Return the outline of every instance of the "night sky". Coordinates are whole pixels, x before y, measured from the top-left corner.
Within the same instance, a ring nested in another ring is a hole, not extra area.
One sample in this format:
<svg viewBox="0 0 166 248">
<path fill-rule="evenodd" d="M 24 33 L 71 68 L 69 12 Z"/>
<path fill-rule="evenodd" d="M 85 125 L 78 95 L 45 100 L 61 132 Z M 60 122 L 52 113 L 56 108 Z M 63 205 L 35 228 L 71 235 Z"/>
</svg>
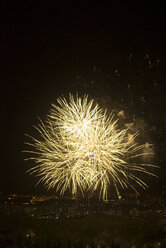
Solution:
<svg viewBox="0 0 166 248">
<path fill-rule="evenodd" d="M 101 106 L 110 110 L 114 109 L 117 114 L 123 109 L 124 115 L 120 121 L 124 127 L 128 123 L 134 123 L 135 130 L 142 132 L 142 142 L 153 143 L 155 155 L 152 161 L 161 168 L 157 172 L 159 179 L 150 178 L 150 187 L 160 190 L 165 183 L 166 169 L 165 141 L 166 137 L 165 127 L 166 123 L 166 90 L 166 51 L 165 47 L 166 37 L 165 22 L 166 18 L 163 7 L 158 0 L 154 5 L 149 1 L 144 5 L 126 2 L 107 5 L 101 2 L 93 4 L 86 4 L 83 0 L 74 4 L 69 1 L 60 1 L 52 6 L 47 3 L 43 4 L 39 1 L 13 1 L 1 11 L 1 37 L 0 41 L 1 65 L 1 125 L 1 157 L 0 192 L 7 193 L 13 192 L 24 193 L 43 193 L 47 192 L 42 185 L 35 187 L 37 180 L 25 172 L 32 166 L 32 162 L 23 161 L 26 156 L 22 151 L 27 148 L 24 144 L 27 140 L 25 133 L 36 136 L 33 126 L 38 123 L 38 117 L 44 120 L 52 103 L 62 94 L 67 96 L 69 92 L 82 94 L 86 93 L 97 101 Z"/>
</svg>

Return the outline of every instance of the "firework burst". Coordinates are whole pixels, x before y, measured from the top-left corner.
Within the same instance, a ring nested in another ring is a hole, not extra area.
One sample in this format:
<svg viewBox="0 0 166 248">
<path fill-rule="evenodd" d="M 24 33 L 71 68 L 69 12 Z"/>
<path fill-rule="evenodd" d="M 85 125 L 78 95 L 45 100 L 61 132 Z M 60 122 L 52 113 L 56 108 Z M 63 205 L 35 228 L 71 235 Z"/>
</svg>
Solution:
<svg viewBox="0 0 166 248">
<path fill-rule="evenodd" d="M 117 121 L 112 113 L 108 115 L 106 110 L 101 109 L 98 104 L 95 104 L 93 100 L 88 100 L 88 95 L 81 98 L 70 94 L 68 100 L 63 97 L 57 99 L 58 105 L 52 104 L 52 107 L 45 123 L 41 122 L 36 128 L 40 134 L 41 140 L 32 137 L 32 142 L 27 144 L 33 147 L 32 151 L 26 151 L 34 155 L 30 159 L 35 160 L 36 164 L 29 172 L 34 173 L 40 177 L 39 182 L 43 182 L 48 189 L 54 188 L 62 194 L 69 188 L 74 196 L 78 191 L 85 192 L 89 190 L 94 191 L 99 191 L 99 198 L 107 199 L 108 189 L 112 184 L 115 188 L 118 195 L 120 197 L 119 188 L 125 188 L 130 187 L 138 193 L 135 186 L 137 184 L 144 188 L 147 187 L 146 183 L 138 176 L 136 172 L 141 172 L 152 175 L 148 168 L 156 166 L 139 162 L 137 160 L 148 153 L 142 152 L 146 145 L 137 145 L 134 138 L 139 134 L 130 135 L 128 129 L 117 130 Z"/>
</svg>

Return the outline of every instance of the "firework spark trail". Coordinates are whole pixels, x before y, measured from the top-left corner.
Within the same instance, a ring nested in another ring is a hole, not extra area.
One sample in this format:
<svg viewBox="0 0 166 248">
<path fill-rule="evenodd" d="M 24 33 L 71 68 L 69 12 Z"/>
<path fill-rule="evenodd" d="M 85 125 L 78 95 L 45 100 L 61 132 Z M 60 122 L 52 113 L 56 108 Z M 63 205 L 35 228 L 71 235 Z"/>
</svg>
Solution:
<svg viewBox="0 0 166 248">
<path fill-rule="evenodd" d="M 119 197 L 119 187 L 125 188 L 130 187 L 136 191 L 135 184 L 138 184 L 145 189 L 147 186 L 140 178 L 136 176 L 134 172 L 137 171 L 153 175 L 148 169 L 150 167 L 157 167 L 149 164 L 137 163 L 132 160 L 137 157 L 141 157 L 146 154 L 141 152 L 145 145 L 138 145 L 133 141 L 138 134 L 134 134 L 128 139 L 129 134 L 128 129 L 117 130 L 117 121 L 112 113 L 108 116 L 107 111 L 103 111 L 93 100 L 88 101 L 88 95 L 81 98 L 77 95 L 75 98 L 70 93 L 68 102 L 65 98 L 58 98 L 58 106 L 53 103 L 45 125 L 41 120 L 39 125 L 36 127 L 42 138 L 39 140 L 32 137 L 32 143 L 26 143 L 32 147 L 32 151 L 25 151 L 35 156 L 27 159 L 34 159 L 37 165 L 30 170 L 31 173 L 35 173 L 42 178 L 38 182 L 43 182 L 48 189 L 55 187 L 57 191 L 60 190 L 60 194 L 64 194 L 67 189 L 71 189 L 73 196 L 79 191 L 83 193 L 88 190 L 95 191 L 100 189 L 99 197 L 106 199 L 110 185 L 114 186 Z"/>
</svg>

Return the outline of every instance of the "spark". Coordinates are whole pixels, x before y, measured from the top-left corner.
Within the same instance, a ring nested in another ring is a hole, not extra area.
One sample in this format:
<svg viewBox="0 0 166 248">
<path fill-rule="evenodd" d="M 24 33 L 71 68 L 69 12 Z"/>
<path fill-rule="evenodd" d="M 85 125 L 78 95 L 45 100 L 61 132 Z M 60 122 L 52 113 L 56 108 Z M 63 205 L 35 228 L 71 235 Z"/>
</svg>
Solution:
<svg viewBox="0 0 166 248">
<path fill-rule="evenodd" d="M 130 134 L 127 128 L 119 130 L 117 126 L 118 119 L 115 119 L 113 112 L 109 114 L 95 103 L 93 99 L 90 101 L 87 95 L 82 98 L 77 95 L 75 97 L 69 93 L 69 98 L 61 97 L 57 99 L 58 105 L 53 104 L 44 124 L 40 119 L 40 123 L 36 128 L 41 136 L 40 140 L 30 136 L 32 142 L 27 144 L 33 148 L 29 151 L 25 151 L 33 155 L 29 159 L 35 160 L 36 165 L 28 171 L 40 177 L 39 182 L 43 182 L 48 189 L 55 188 L 63 195 L 68 188 L 74 196 L 80 191 L 83 196 L 86 191 L 99 192 L 99 198 L 107 199 L 109 189 L 111 186 L 115 187 L 118 196 L 120 199 L 120 188 L 124 189 L 130 187 L 139 194 L 136 188 L 136 184 L 140 185 L 144 189 L 149 186 L 136 174 L 139 172 L 155 176 L 154 174 L 149 171 L 149 167 L 155 167 L 157 166 L 136 161 L 146 155 L 143 151 L 147 145 L 137 145 L 135 139 L 139 133 Z"/>
</svg>

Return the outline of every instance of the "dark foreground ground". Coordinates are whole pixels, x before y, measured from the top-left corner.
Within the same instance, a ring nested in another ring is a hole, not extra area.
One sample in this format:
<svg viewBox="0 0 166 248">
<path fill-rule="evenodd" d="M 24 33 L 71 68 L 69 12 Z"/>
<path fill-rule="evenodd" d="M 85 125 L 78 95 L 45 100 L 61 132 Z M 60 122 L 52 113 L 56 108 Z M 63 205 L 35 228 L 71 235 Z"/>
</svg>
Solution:
<svg viewBox="0 0 166 248">
<path fill-rule="evenodd" d="M 138 217 L 111 216 L 102 214 L 79 217 L 78 218 L 46 220 L 13 216 L 0 216 L 0 247 L 47 247 L 51 248 L 56 247 L 84 247 L 88 248 L 92 247 L 123 248 L 134 248 L 138 247 L 142 248 L 159 247 L 166 247 L 166 222 L 165 218 L 147 217 L 142 218 Z"/>
</svg>

